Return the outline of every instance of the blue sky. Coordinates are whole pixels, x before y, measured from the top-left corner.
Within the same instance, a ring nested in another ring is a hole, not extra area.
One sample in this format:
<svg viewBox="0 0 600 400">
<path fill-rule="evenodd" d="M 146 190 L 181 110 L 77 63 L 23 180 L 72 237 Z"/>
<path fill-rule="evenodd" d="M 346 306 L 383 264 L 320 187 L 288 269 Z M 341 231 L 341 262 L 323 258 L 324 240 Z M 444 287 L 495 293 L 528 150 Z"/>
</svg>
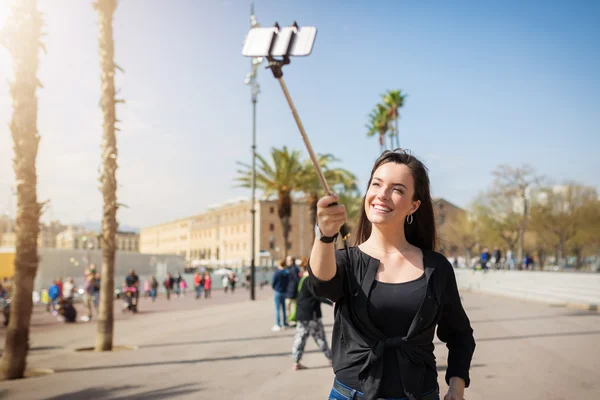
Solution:
<svg viewBox="0 0 600 400">
<path fill-rule="evenodd" d="M 298 23 L 317 26 L 319 31 L 312 56 L 295 59 L 284 70 L 284 76 L 316 152 L 332 153 L 343 161 L 338 165 L 356 173 L 363 187 L 379 150 L 376 138 L 366 138 L 367 116 L 385 90 L 399 88 L 408 95 L 399 126 L 401 145 L 423 159 L 429 167 L 433 193 L 464 207 L 492 182 L 491 171 L 499 164 L 530 164 L 554 181 L 574 180 L 600 188 L 600 25 L 600 3 L 595 1 L 520 2 L 438 1 L 292 1 L 256 0 L 256 12 L 261 25 Z M 249 27 L 249 0 L 162 1 L 156 0 L 121 0 L 115 16 L 116 62 L 127 71 L 116 78 L 126 103 L 117 109 L 122 131 L 119 135 L 119 201 L 130 206 L 119 211 L 119 219 L 124 225 L 145 226 L 205 211 L 209 205 L 249 194 L 249 190 L 234 188 L 236 160 L 250 161 L 251 127 L 250 90 L 242 83 L 251 62 L 241 56 L 241 45 Z M 44 217 L 73 222 L 101 219 L 101 196 L 97 188 L 102 116 L 98 104 L 100 93 L 96 16 L 88 1 L 40 0 L 40 7 L 46 12 L 47 54 L 41 56 L 38 127 L 42 138 L 38 159 L 40 200 L 50 199 L 52 205 Z M 258 151 L 263 154 L 282 145 L 306 151 L 279 86 L 267 70 L 259 70 L 261 89 L 258 106 Z M 6 49 L 0 48 L 0 210 L 9 208 L 10 186 L 13 182 L 11 137 L 7 126 L 11 113 L 7 83 L 12 70 Z"/>
</svg>

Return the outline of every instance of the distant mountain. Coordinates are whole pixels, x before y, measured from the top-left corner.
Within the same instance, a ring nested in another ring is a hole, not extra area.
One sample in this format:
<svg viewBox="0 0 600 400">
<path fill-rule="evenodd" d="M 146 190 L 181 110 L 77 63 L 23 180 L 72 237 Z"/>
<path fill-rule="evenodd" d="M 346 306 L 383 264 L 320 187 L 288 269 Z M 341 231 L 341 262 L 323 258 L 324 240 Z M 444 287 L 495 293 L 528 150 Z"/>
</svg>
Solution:
<svg viewBox="0 0 600 400">
<path fill-rule="evenodd" d="M 101 224 L 100 222 L 92 221 L 84 221 L 86 222 L 77 223 L 73 225 L 84 227 L 83 228 L 90 231 L 100 232 L 101 230 Z M 118 229 L 119 231 L 123 231 L 134 232 L 139 233 L 139 228 L 126 225 L 123 225 L 119 224 Z"/>
</svg>

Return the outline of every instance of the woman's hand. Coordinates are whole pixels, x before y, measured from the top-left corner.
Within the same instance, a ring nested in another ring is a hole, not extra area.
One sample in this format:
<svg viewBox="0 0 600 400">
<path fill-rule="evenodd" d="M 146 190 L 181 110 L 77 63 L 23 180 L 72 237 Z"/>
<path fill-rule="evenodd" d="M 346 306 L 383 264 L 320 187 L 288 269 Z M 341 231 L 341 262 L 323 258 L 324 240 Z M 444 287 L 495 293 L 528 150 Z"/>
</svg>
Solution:
<svg viewBox="0 0 600 400">
<path fill-rule="evenodd" d="M 346 214 L 345 206 L 343 205 L 330 206 L 331 204 L 336 202 L 339 198 L 335 195 L 327 195 L 320 199 L 317 204 L 317 222 L 322 234 L 328 237 L 334 236 L 340 229 L 347 219 Z"/>
<path fill-rule="evenodd" d="M 444 396 L 444 400 L 464 400 L 464 396 L 465 382 L 463 378 L 457 377 L 450 378 L 450 383 L 448 393 Z"/>
<path fill-rule="evenodd" d="M 444 400 L 465 400 L 463 396 L 458 390 L 450 388 L 448 392 L 444 397 Z"/>
</svg>

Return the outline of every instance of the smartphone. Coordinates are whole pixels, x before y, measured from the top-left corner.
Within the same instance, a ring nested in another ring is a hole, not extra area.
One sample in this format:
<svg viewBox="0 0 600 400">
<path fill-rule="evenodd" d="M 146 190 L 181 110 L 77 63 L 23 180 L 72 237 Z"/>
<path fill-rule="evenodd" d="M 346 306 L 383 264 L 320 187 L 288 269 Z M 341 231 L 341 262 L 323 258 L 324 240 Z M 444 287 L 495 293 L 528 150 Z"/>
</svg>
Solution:
<svg viewBox="0 0 600 400">
<path fill-rule="evenodd" d="M 248 57 L 265 57 L 269 55 L 269 49 L 271 46 L 271 41 L 275 40 L 270 56 L 280 57 L 285 55 L 293 32 L 294 27 L 286 27 L 280 28 L 279 33 L 274 37 L 274 27 L 258 27 L 250 30 L 246 38 L 242 51 L 242 55 Z M 316 27 L 306 26 L 308 27 L 300 27 L 297 32 L 289 56 L 308 56 L 312 51 L 317 31 Z"/>
</svg>

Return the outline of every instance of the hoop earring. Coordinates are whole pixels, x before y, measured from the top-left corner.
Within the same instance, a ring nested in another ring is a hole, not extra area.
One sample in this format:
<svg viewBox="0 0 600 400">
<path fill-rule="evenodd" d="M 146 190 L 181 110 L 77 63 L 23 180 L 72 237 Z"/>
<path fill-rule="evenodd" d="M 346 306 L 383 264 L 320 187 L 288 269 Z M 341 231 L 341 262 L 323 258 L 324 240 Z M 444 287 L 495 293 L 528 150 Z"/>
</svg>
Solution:
<svg viewBox="0 0 600 400">
<path fill-rule="evenodd" d="M 413 222 L 413 215 L 411 214 L 407 216 L 406 220 L 407 224 L 412 224 Z"/>
</svg>

